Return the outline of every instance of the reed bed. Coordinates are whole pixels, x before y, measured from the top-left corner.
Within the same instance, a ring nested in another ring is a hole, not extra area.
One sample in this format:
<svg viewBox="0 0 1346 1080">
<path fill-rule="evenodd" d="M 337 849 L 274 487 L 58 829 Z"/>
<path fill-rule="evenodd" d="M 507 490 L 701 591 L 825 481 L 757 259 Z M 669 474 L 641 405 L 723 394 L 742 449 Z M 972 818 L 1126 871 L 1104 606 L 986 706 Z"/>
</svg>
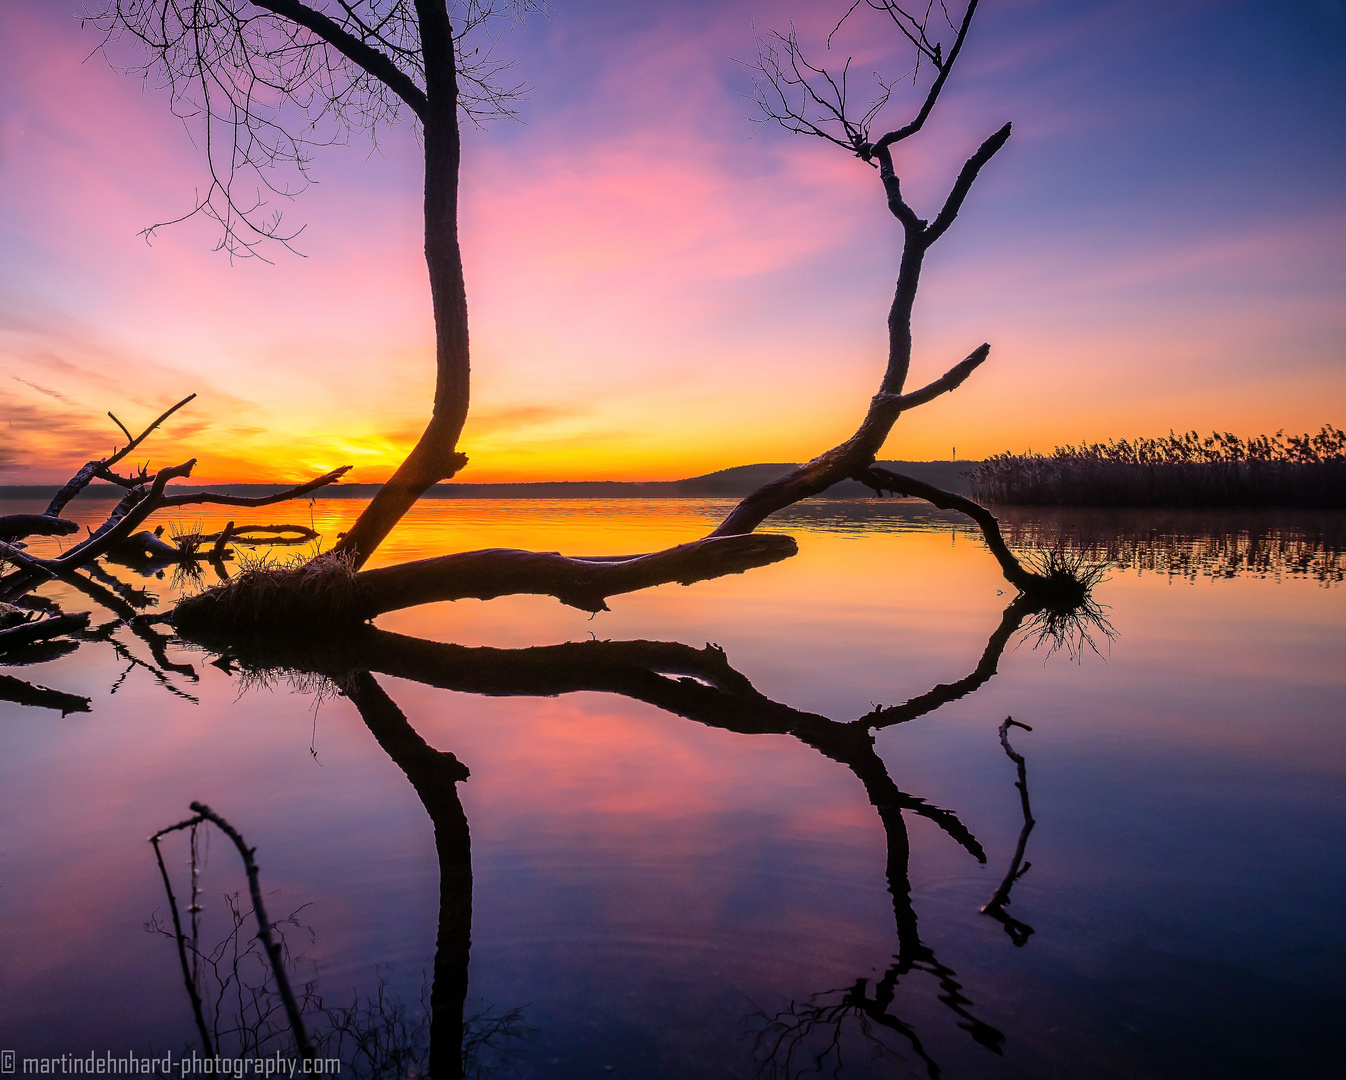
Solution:
<svg viewBox="0 0 1346 1080">
<path fill-rule="evenodd" d="M 1326 424 L 1317 435 L 1285 436 L 1283 432 L 1246 439 L 1218 431 L 1202 439 L 1194 430 L 1183 435 L 1056 447 L 1051 454 L 1002 454 L 992 456 L 969 474 L 974 498 L 982 503 L 1087 506 L 1164 507 L 1231 507 L 1262 506 L 1325 508 L 1346 508 L 1346 432 Z"/>
</svg>

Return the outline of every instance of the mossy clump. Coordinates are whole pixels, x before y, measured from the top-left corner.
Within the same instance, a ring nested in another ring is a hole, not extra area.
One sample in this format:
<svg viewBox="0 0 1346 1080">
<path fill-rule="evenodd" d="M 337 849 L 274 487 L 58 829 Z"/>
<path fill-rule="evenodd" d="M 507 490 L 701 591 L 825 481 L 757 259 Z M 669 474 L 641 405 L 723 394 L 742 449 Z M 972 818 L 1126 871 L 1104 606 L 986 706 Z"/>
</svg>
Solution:
<svg viewBox="0 0 1346 1080">
<path fill-rule="evenodd" d="M 173 612 L 172 622 L 178 630 L 248 633 L 305 628 L 327 630 L 363 622 L 359 583 L 352 553 L 331 552 L 303 561 L 277 563 L 266 558 L 245 566 L 231 580 L 180 601 Z"/>
</svg>

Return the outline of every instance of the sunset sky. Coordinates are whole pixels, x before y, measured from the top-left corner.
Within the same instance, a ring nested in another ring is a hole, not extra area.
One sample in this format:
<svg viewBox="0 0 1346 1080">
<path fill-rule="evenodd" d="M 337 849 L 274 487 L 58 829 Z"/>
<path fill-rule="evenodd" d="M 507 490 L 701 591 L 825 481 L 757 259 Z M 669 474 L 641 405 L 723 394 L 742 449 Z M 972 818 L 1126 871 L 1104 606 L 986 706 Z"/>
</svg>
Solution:
<svg viewBox="0 0 1346 1080">
<path fill-rule="evenodd" d="M 983 174 L 954 229 L 930 252 L 917 306 L 912 387 L 934 378 L 985 340 L 992 358 L 961 390 L 901 420 L 883 456 L 910 459 L 961 457 L 1190 428 L 1252 433 L 1346 425 L 1346 10 L 1340 0 L 984 0 L 961 61 L 925 132 L 902 146 L 897 165 L 916 209 L 931 218 L 965 157 L 1007 119 L 1015 135 Z M 832 145 L 753 126 L 745 116 L 755 33 L 796 23 L 802 40 L 832 64 L 820 42 L 842 6 L 779 0 L 558 0 L 552 15 L 505 33 L 500 45 L 532 88 L 517 123 L 499 122 L 464 138 L 463 228 L 475 380 L 461 479 L 671 479 L 750 462 L 805 460 L 847 436 L 879 383 L 899 237 L 874 171 Z M 135 429 L 188 392 L 200 395 L 139 457 L 160 466 L 198 456 L 200 480 L 282 481 L 349 463 L 354 481 L 382 481 L 425 425 L 433 382 L 432 334 L 421 245 L 419 148 L 409 127 L 317 152 L 314 186 L 283 206 L 287 221 L 306 225 L 297 250 L 231 263 L 204 219 L 163 230 L 149 246 L 137 232 L 189 208 L 204 164 L 165 95 L 111 69 L 77 19 L 79 0 L 4 0 L 0 23 L 0 485 L 58 482 L 119 439 L 107 410 Z M 899 76 L 911 61 L 891 33 L 850 35 L 862 87 L 873 69 Z M 884 114 L 899 126 L 919 96 L 908 88 Z"/>
</svg>

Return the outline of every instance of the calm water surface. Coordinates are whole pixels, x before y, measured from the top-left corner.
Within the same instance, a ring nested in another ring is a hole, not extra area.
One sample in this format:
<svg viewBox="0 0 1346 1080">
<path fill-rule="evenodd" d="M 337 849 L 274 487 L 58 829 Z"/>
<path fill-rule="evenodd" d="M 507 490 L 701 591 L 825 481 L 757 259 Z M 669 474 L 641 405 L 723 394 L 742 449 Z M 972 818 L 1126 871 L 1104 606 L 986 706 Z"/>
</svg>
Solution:
<svg viewBox="0 0 1346 1080">
<path fill-rule="evenodd" d="M 745 575 L 617 597 L 596 618 L 536 596 L 435 605 L 380 618 L 381 629 L 410 638 L 501 650 L 599 640 L 582 653 L 472 653 L 499 661 L 489 680 L 438 658 L 441 687 L 427 685 L 401 638 L 365 642 L 374 686 L 344 695 L 323 678 L 260 674 L 175 642 L 158 658 L 125 626 L 69 655 L 5 671 L 91 700 L 90 711 L 70 714 L 0 703 L 0 1045 L 25 1055 L 182 1050 L 197 1038 L 173 939 L 158 932 L 169 911 L 148 836 L 204 801 L 231 820 L 257 849 L 271 917 L 284 918 L 294 974 L 332 1008 L 377 1000 L 423 1046 L 430 984 L 452 985 L 471 929 L 466 1001 L 472 1065 L 503 1077 L 744 1077 L 817 1073 L 847 1077 L 1322 1077 L 1341 1074 L 1346 738 L 1345 522 L 1340 517 L 1006 512 L 1017 545 L 1063 543 L 1115 565 L 1096 593 L 1116 636 L 1053 652 L 1005 613 L 1012 598 L 979 539 L 951 516 L 906 505 L 817 502 L 772 525 L 800 538 L 798 557 Z M 379 555 L 382 562 L 479 547 L 520 547 L 590 555 L 649 550 L 703 535 L 722 503 L 447 501 L 420 505 Z M 220 971 L 230 974 L 228 894 L 247 891 L 237 856 L 220 834 L 201 834 L 198 852 L 202 949 L 224 942 Z M 457 788 L 471 847 L 469 881 L 450 763 L 438 756 L 409 782 L 398 711 L 424 740 L 471 770 Z M 328 499 L 249 518 L 313 522 L 330 540 L 361 505 Z M 163 843 L 179 897 L 190 893 L 190 845 L 182 832 Z M 665 642 L 662 674 L 623 675 L 639 641 Z M 102 623 L 114 615 L 65 584 L 41 591 Z M 1008 745 L 1021 758 L 1034 826 L 1027 837 L 1017 769 L 998 732 L 1009 715 Z M 112 568 L 166 602 L 178 585 Z M 840 724 L 880 712 L 873 747 Z M 1019 874 L 998 917 L 981 911 L 1014 868 Z M 228 1028 L 239 998 L 232 985 L 219 1010 Z"/>
</svg>

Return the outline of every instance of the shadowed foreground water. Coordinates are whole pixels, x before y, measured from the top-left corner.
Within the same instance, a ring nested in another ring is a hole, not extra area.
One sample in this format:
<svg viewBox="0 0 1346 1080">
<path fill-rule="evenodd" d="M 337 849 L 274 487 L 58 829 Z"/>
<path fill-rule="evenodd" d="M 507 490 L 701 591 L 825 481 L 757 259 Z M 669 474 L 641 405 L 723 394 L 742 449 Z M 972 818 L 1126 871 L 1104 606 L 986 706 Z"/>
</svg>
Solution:
<svg viewBox="0 0 1346 1080">
<path fill-rule="evenodd" d="M 168 906 L 147 836 L 208 802 L 255 845 L 270 917 L 284 919 L 294 979 L 367 1030 L 379 994 L 417 1053 L 468 1038 L 471 1065 L 507 1077 L 746 1077 L 756 1075 L 1007 1077 L 1294 1077 L 1334 1075 L 1346 945 L 1336 912 L 1346 831 L 1346 634 L 1340 517 L 1007 512 L 1008 533 L 1021 545 L 1064 541 L 1119 564 L 1096 594 L 1117 636 L 1092 632 L 1099 651 L 1039 648 L 980 541 L 953 516 L 900 504 L 815 503 L 772 526 L 800 537 L 799 557 L 739 577 L 618 597 L 595 619 L 541 597 L 439 605 L 380 618 L 379 629 L 314 658 L 299 641 L 269 674 L 245 650 L 224 660 L 170 643 L 159 661 L 124 627 L 68 655 L 5 671 L 91 700 L 90 712 L 67 715 L 0 702 L 0 1045 L 25 1054 L 179 1051 L 199 1040 L 168 922 Z M 687 502 L 442 502 L 419 507 L 380 555 L 382 562 L 466 548 L 513 545 L 582 555 L 645 550 L 696 537 L 722 506 Z M 201 946 L 230 942 L 229 894 L 248 892 L 236 853 L 220 833 L 198 835 Z M 333 534 L 360 509 L 332 499 L 271 513 Z M 165 861 L 185 909 L 192 879 L 186 832 L 164 838 Z M 63 584 L 42 592 L 105 623 L 110 613 Z M 218 1013 L 228 1028 L 240 999 L 231 981 Z M 120 574 L 168 600 L 174 583 Z"/>
</svg>

